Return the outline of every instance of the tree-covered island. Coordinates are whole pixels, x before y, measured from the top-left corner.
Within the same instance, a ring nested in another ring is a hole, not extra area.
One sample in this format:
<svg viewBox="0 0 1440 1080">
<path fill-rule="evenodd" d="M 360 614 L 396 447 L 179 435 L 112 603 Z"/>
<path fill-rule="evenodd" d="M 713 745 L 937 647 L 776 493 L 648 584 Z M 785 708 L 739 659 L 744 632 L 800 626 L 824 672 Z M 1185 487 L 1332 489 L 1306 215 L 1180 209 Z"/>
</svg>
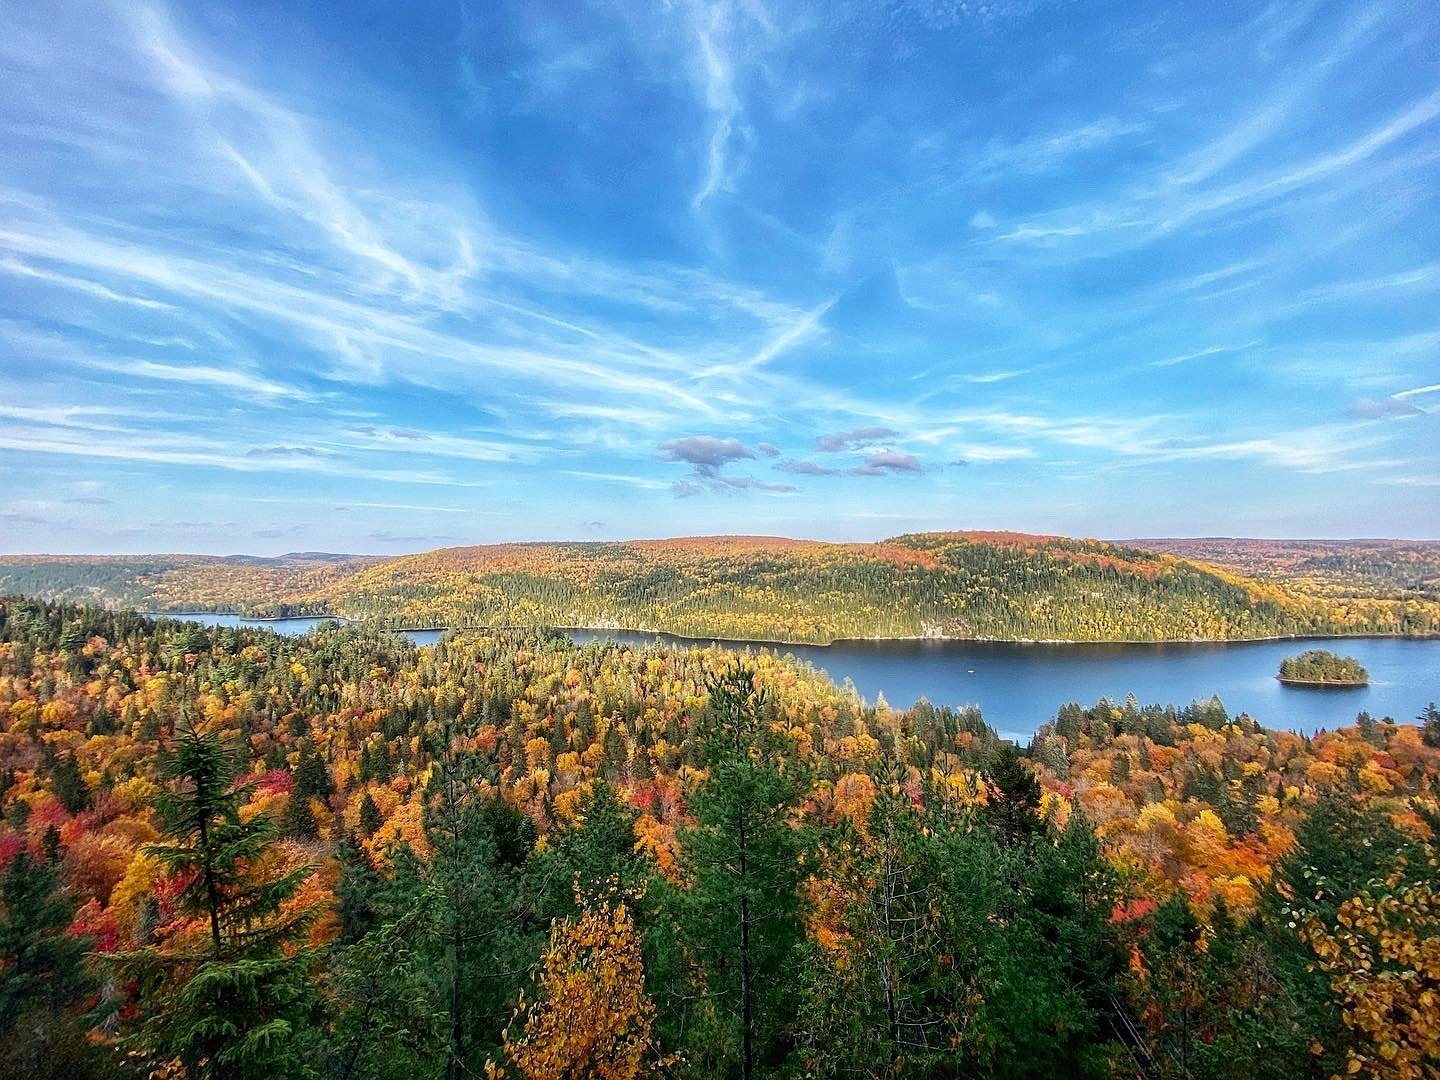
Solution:
<svg viewBox="0 0 1440 1080">
<path fill-rule="evenodd" d="M 1277 677 L 1285 685 L 1310 686 L 1334 686 L 1355 687 L 1367 685 L 1369 672 L 1352 657 L 1342 657 L 1328 650 L 1307 650 L 1298 656 L 1283 659 Z"/>
</svg>

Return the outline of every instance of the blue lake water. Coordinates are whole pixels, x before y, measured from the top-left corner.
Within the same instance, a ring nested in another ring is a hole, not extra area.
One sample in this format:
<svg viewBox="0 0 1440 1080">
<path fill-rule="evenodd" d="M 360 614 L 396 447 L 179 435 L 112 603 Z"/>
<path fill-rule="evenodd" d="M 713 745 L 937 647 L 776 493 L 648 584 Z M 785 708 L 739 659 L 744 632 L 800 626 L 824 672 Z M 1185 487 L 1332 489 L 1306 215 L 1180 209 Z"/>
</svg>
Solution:
<svg viewBox="0 0 1440 1080">
<path fill-rule="evenodd" d="M 1060 645 L 923 641 L 847 641 L 828 646 L 763 646 L 814 664 L 840 684 L 848 679 L 869 702 L 881 694 L 893 706 L 904 709 L 923 697 L 937 705 L 979 705 L 987 721 L 1005 736 L 1025 739 L 1069 701 L 1091 704 L 1103 697 L 1121 700 L 1132 691 L 1141 703 L 1183 704 L 1217 694 L 1233 714 L 1244 710 L 1267 727 L 1312 732 L 1351 724 L 1360 710 L 1409 722 L 1430 701 L 1440 701 L 1440 640 L 1356 639 L 1322 642 L 1171 643 L 1151 645 L 1089 644 Z M 1355 657 L 1370 673 L 1370 684 L 1362 689 L 1323 689 L 1284 687 L 1274 677 L 1281 660 L 1313 646 Z M 303 634 L 325 620 L 312 618 L 259 621 L 224 615 L 184 616 L 210 624 L 258 626 L 289 634 Z M 631 644 L 698 644 L 671 636 L 622 632 L 572 631 L 575 641 L 614 640 Z M 413 631 L 406 634 L 419 645 L 434 645 L 442 631 Z M 762 646 L 725 643 L 738 649 Z"/>
</svg>

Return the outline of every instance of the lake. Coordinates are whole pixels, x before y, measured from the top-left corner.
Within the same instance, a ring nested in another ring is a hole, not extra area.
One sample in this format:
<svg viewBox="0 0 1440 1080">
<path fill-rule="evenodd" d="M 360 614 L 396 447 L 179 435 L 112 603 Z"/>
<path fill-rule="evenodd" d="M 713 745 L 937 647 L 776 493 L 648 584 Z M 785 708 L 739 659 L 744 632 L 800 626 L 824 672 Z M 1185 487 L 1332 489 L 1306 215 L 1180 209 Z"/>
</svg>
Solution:
<svg viewBox="0 0 1440 1080">
<path fill-rule="evenodd" d="M 1183 704 L 1217 694 L 1232 713 L 1247 712 L 1266 727 L 1307 732 L 1349 725 L 1360 710 L 1409 722 L 1430 700 L 1440 701 L 1440 640 L 1358 638 L 1326 642 L 1280 641 L 1275 642 L 1057 645 L 939 641 L 848 641 L 829 646 L 764 646 L 811 663 L 839 683 L 848 679 L 869 702 L 882 694 L 893 707 L 906 708 L 923 696 L 936 705 L 979 705 L 986 720 L 1004 736 L 1025 740 L 1067 701 L 1091 705 L 1103 696 L 1121 700 L 1132 691 L 1141 703 Z M 1282 658 L 1317 646 L 1355 657 L 1370 672 L 1370 685 L 1361 688 L 1327 689 L 1284 687 L 1274 678 Z M 233 615 L 184 615 L 211 625 L 254 626 L 301 635 L 326 619 L 247 620 Z M 664 635 L 572 630 L 575 641 L 610 640 L 642 646 L 656 641 L 683 646 L 698 642 Z M 405 631 L 418 645 L 434 645 L 442 631 Z M 735 648 L 759 648 L 754 644 L 725 643 Z"/>
</svg>

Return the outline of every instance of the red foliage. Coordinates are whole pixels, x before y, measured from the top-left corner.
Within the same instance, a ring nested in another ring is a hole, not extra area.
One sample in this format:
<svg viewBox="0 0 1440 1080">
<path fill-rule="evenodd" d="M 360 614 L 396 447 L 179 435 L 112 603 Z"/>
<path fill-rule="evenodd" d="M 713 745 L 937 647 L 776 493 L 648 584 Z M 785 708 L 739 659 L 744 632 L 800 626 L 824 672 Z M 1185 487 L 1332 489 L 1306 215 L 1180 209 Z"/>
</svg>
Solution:
<svg viewBox="0 0 1440 1080">
<path fill-rule="evenodd" d="M 94 951 L 102 953 L 108 953 L 117 950 L 119 939 L 119 931 L 113 910 L 108 908 L 102 908 L 98 901 L 91 899 L 77 911 L 68 931 L 72 936 L 89 937 L 94 940 Z"/>
<path fill-rule="evenodd" d="M 256 790 L 265 794 L 287 794 L 294 788 L 294 777 L 289 771 L 281 769 L 275 769 L 262 774 L 256 781 Z"/>
<path fill-rule="evenodd" d="M 1110 917 L 1110 923 L 1119 923 L 1137 920 L 1145 917 L 1157 910 L 1158 906 L 1154 900 L 1147 898 L 1134 899 L 1136 900 L 1125 901 L 1115 904 Z"/>
<path fill-rule="evenodd" d="M 25 839 L 16 833 L 7 833 L 0 836 L 0 871 L 3 871 L 14 857 L 27 847 Z"/>
</svg>

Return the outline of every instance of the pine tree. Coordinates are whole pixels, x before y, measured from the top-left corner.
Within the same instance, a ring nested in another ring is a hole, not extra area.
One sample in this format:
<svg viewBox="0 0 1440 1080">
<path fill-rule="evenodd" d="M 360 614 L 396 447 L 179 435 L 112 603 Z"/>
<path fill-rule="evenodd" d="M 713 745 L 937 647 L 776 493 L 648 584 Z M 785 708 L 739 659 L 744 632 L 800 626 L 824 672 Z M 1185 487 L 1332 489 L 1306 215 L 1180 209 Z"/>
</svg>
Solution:
<svg viewBox="0 0 1440 1080">
<path fill-rule="evenodd" d="M 482 792 L 476 757 L 459 748 L 453 728 L 447 725 L 433 749 L 435 763 L 427 793 L 424 827 L 432 852 L 425 881 L 435 894 L 433 933 L 440 954 L 432 958 L 433 970 L 442 984 L 447 1036 L 444 1076 L 452 1080 L 478 1071 L 499 1046 L 498 1038 L 523 977 L 540 954 L 541 938 L 523 883 L 525 864 L 536 843 L 533 823 L 493 793 Z"/>
<path fill-rule="evenodd" d="M 307 740 L 302 749 L 294 773 L 295 782 L 293 790 L 311 798 L 328 799 L 333 793 L 333 782 L 325 763 L 316 752 L 312 744 Z"/>
<path fill-rule="evenodd" d="M 1025 765 L 1014 743 L 1004 742 L 986 776 L 990 786 L 990 815 L 1001 837 L 1006 843 L 1013 845 L 1025 842 L 1042 829 L 1043 823 L 1040 813 L 1041 789 L 1033 772 Z"/>
<path fill-rule="evenodd" d="M 329 980 L 331 1017 L 329 1075 L 337 1080 L 388 1080 L 393 1077 L 434 1076 L 435 1062 L 444 1059 L 447 1035 L 446 1017 L 434 976 L 436 893 L 423 887 L 406 870 L 407 884 L 417 886 L 401 904 L 404 912 L 336 949 Z M 371 896 L 373 914 L 386 907 L 381 889 Z M 399 900 L 398 892 L 391 892 L 390 900 Z"/>
<path fill-rule="evenodd" d="M 578 806 L 575 823 L 551 836 L 536 866 L 547 913 L 556 918 L 568 918 L 579 913 L 583 906 L 618 888 L 621 895 L 631 898 L 632 909 L 637 895 L 643 892 L 644 881 L 651 868 L 635 853 L 637 812 L 620 800 L 613 787 L 603 780 L 597 780 Z"/>
<path fill-rule="evenodd" d="M 1418 717 L 1417 722 L 1422 726 L 1422 739 L 1426 746 L 1440 747 L 1440 711 L 1435 702 L 1430 702 Z"/>
<path fill-rule="evenodd" d="M 309 796 L 303 793 L 297 786 L 290 794 L 284 813 L 282 831 L 287 836 L 303 839 L 314 839 L 318 832 L 318 824 Z"/>
<path fill-rule="evenodd" d="M 335 887 L 337 911 L 340 924 L 339 941 L 343 944 L 353 944 L 362 938 L 376 923 L 376 906 L 381 886 L 381 877 L 362 848 L 351 834 L 345 833 L 336 846 L 335 855 L 339 870 L 339 878 Z"/>
<path fill-rule="evenodd" d="M 939 792 L 928 793 L 934 809 L 916 807 L 901 782 L 901 770 L 892 768 L 876 778 L 876 795 L 862 830 L 846 822 L 836 828 L 822 848 L 820 877 L 829 916 L 820 934 L 826 944 L 811 944 L 803 976 L 804 999 L 800 1014 L 806 1067 L 817 1074 L 922 1075 L 944 1062 L 958 1035 L 948 1026 L 958 1007 L 953 994 L 964 987 L 945 958 L 953 953 L 939 909 L 941 863 L 930 838 L 949 821 Z"/>
<path fill-rule="evenodd" d="M 24 848 L 13 857 L 0 878 L 0 1040 L 7 1036 L 18 1015 L 26 1008 L 35 1007 L 53 1011 L 72 1005 L 89 987 L 82 963 L 89 943 L 66 933 L 74 914 L 74 905 L 61 890 L 58 870 L 52 862 L 35 860 Z"/>
<path fill-rule="evenodd" d="M 145 1015 L 128 1043 L 154 1063 L 177 1062 L 194 1078 L 304 1076 L 310 1072 L 305 1049 L 313 991 L 309 976 L 312 958 L 308 950 L 284 951 L 298 942 L 310 913 L 283 910 L 310 872 L 309 866 L 275 873 L 266 866 L 275 837 L 274 825 L 263 814 L 243 821 L 240 812 L 249 785 L 236 785 L 235 765 L 216 734 L 200 732 L 187 723 L 180 727 L 166 764 L 170 787 L 155 800 L 168 839 L 145 849 L 172 875 L 187 882 L 175 900 L 180 914 L 196 919 L 205 929 L 198 935 L 179 934 L 161 944 L 117 957 L 121 970 L 144 989 Z"/>
<path fill-rule="evenodd" d="M 682 946 L 698 961 L 698 983 L 706 993 L 696 1013 L 691 1044 L 697 1066 L 737 1072 L 745 1078 L 777 1068 L 787 1058 L 796 994 L 796 967 L 803 933 L 798 910 L 803 837 L 790 821 L 800 791 L 795 764 L 786 761 L 764 718 L 766 693 L 755 689 L 753 672 L 738 664 L 708 678 L 710 726 L 706 741 L 710 775 L 689 801 L 694 823 L 678 835 L 683 888 L 674 899 Z"/>
<path fill-rule="evenodd" d="M 76 906 L 62 889 L 56 865 L 34 859 L 24 848 L 13 857 L 0 878 L 0 1075 L 42 1080 L 74 1080 L 78 1077 L 120 1076 L 122 1072 L 108 1047 L 97 1046 L 86 1036 L 91 1023 L 80 1010 L 95 987 L 83 963 L 91 941 L 68 933 Z"/>
<path fill-rule="evenodd" d="M 73 815 L 80 813 L 90 805 L 91 795 L 73 756 L 68 754 L 56 759 L 51 769 L 51 783 L 53 792 L 67 812 Z"/>
<path fill-rule="evenodd" d="M 361 834 L 367 838 L 373 835 L 383 824 L 383 818 L 378 806 L 368 790 L 366 791 L 361 801 L 358 812 L 358 822 Z"/>
</svg>

